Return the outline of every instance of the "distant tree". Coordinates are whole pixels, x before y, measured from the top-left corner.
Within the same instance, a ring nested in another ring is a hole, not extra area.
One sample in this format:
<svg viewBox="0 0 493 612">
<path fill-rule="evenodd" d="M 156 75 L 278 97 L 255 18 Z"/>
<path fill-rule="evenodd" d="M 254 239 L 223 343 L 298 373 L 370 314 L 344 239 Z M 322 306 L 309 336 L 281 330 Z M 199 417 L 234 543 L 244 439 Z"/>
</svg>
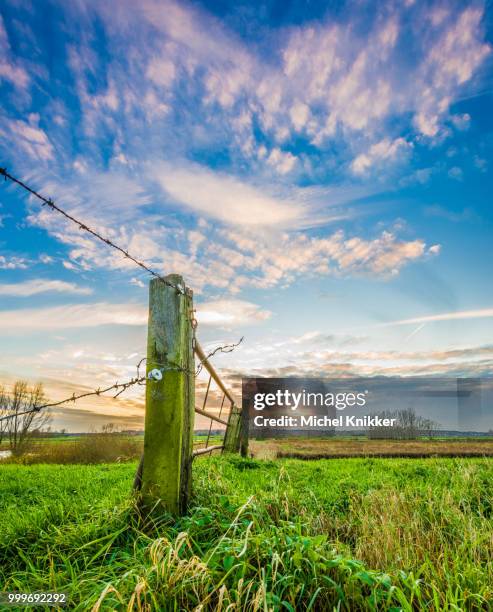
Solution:
<svg viewBox="0 0 493 612">
<path fill-rule="evenodd" d="M 26 381 L 18 380 L 13 387 L 11 393 L 6 393 L 3 389 L 3 397 L 0 392 L 0 398 L 3 402 L 2 415 L 11 417 L 1 422 L 4 428 L 3 435 L 8 438 L 10 450 L 17 453 L 22 452 L 31 438 L 51 421 L 51 413 L 46 408 L 39 411 L 31 411 L 35 407 L 45 404 L 47 400 L 41 383 L 29 387 Z"/>
<path fill-rule="evenodd" d="M 370 427 L 367 435 L 371 438 L 414 439 L 420 437 L 431 437 L 437 434 L 440 428 L 439 424 L 430 419 L 417 415 L 413 409 L 408 408 L 406 409 L 391 411 L 383 411 L 377 415 L 382 418 L 395 419 L 396 423 L 392 426 Z"/>
<path fill-rule="evenodd" d="M 101 432 L 104 434 L 115 434 L 120 433 L 120 428 L 114 422 L 110 422 L 105 424 L 101 427 Z"/>
</svg>

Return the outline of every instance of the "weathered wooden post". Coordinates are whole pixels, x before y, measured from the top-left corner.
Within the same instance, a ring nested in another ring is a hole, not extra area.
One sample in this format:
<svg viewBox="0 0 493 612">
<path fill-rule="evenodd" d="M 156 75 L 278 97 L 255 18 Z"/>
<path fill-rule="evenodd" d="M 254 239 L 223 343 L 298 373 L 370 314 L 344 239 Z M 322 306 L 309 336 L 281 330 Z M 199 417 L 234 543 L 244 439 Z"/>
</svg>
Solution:
<svg viewBox="0 0 493 612">
<path fill-rule="evenodd" d="M 253 379 L 242 379 L 242 406 L 239 438 L 240 436 L 239 450 L 242 457 L 248 457 L 249 435 L 249 430 L 250 406 L 249 404 L 254 393 L 255 383 Z"/>
<path fill-rule="evenodd" d="M 184 280 L 180 275 L 170 274 L 164 279 L 169 285 L 158 278 L 150 280 L 147 356 L 146 404 L 143 465 L 142 474 L 142 501 L 147 508 L 159 502 L 171 513 L 178 514 L 185 512 L 191 488 L 191 472 L 194 419 L 194 359 L 192 342 L 193 334 L 191 319 L 193 305 L 192 292 L 185 288 Z M 149 379 L 149 373 L 156 369 L 161 370 L 162 378 L 158 374 Z"/>
<path fill-rule="evenodd" d="M 241 416 L 241 410 L 236 405 L 232 404 L 229 416 L 224 439 L 224 450 L 227 452 L 238 452 L 240 447 L 240 438 Z"/>
<path fill-rule="evenodd" d="M 240 442 L 239 447 L 240 453 L 242 457 L 247 457 L 249 450 L 249 411 L 245 401 L 242 400 L 242 406 L 240 428 Z"/>
</svg>

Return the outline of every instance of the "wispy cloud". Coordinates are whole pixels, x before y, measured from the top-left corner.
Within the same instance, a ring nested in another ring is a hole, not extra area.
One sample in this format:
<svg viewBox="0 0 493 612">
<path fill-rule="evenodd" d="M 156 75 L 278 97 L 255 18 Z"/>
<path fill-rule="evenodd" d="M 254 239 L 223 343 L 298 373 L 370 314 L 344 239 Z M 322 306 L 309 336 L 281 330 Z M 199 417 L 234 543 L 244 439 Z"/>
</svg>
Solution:
<svg viewBox="0 0 493 612">
<path fill-rule="evenodd" d="M 40 116 L 36 113 L 31 113 L 28 118 L 28 122 L 21 120 L 15 120 L 6 123 L 4 128 L 0 130 L 0 138 L 5 141 L 15 142 L 19 150 L 32 159 L 40 161 L 47 161 L 53 159 L 54 155 L 54 151 L 53 146 L 46 132 L 39 126 Z"/>
<path fill-rule="evenodd" d="M 426 323 L 442 321 L 461 320 L 484 318 L 489 318 L 493 317 L 493 308 L 484 308 L 486 309 L 470 310 L 444 313 L 399 320 L 381 324 L 381 326 L 389 326 L 402 325 Z"/>
<path fill-rule="evenodd" d="M 466 207 L 460 210 L 451 210 L 450 208 L 437 204 L 425 207 L 424 212 L 426 216 L 441 218 L 454 223 L 460 223 L 478 221 L 480 218 L 477 212 L 476 213 L 472 207 Z"/>
<path fill-rule="evenodd" d="M 137 304 L 113 304 L 105 302 L 82 304 L 71 304 L 42 308 L 27 308 L 0 311 L 0 330 L 5 333 L 20 334 L 33 331 L 85 328 L 109 325 L 139 326 L 147 324 L 148 314 L 148 306 Z M 272 313 L 250 302 L 242 300 L 216 300 L 196 304 L 198 322 L 204 325 L 228 328 L 255 324 L 269 319 Z M 29 287 L 25 288 L 26 293 L 14 295 L 34 295 L 29 292 Z"/>
<path fill-rule="evenodd" d="M 2 16 L 0 14 L 0 81 L 4 79 L 10 82 L 15 88 L 24 89 L 29 85 L 30 79 L 28 73 L 21 64 L 14 58 L 10 48 L 8 37 Z"/>
<path fill-rule="evenodd" d="M 205 325 L 213 325 L 219 327 L 224 327 L 230 329 L 253 324 L 268 320 L 272 314 L 270 311 L 261 308 L 257 305 L 243 300 L 216 300 L 197 305 L 197 318 L 199 323 Z"/>
<path fill-rule="evenodd" d="M 92 289 L 79 286 L 73 283 L 58 280 L 40 279 L 38 280 L 33 280 L 12 284 L 0 284 L 0 295 L 7 296 L 13 296 L 26 297 L 49 292 L 66 293 L 82 295 L 87 295 L 92 293 Z"/>
<path fill-rule="evenodd" d="M 54 307 L 21 309 L 16 310 L 0 311 L 0 328 L 3 333 L 21 334 L 36 331 L 40 331 L 94 327 L 105 325 L 145 325 L 147 321 L 148 310 L 145 306 L 128 304 L 114 304 L 99 302 L 100 303 L 63 305 Z"/>
<path fill-rule="evenodd" d="M 0 255 L 0 269 L 7 270 L 21 269 L 25 269 L 29 266 L 29 262 L 26 258 L 17 256 L 6 256 Z"/>
<path fill-rule="evenodd" d="M 153 168 L 153 175 L 174 201 L 186 205 L 199 214 L 219 219 L 223 222 L 236 225 L 260 225 L 282 227 L 287 225 L 292 226 L 306 214 L 304 207 L 299 203 L 270 195 L 255 187 L 226 174 L 220 173 L 195 165 L 179 166 L 162 163 Z"/>
<path fill-rule="evenodd" d="M 352 171 L 356 174 L 363 174 L 376 165 L 378 166 L 383 162 L 387 163 L 401 159 L 412 149 L 412 144 L 407 142 L 404 138 L 400 137 L 393 140 L 385 139 L 371 146 L 367 152 L 361 153 L 352 161 L 351 166 Z"/>
</svg>

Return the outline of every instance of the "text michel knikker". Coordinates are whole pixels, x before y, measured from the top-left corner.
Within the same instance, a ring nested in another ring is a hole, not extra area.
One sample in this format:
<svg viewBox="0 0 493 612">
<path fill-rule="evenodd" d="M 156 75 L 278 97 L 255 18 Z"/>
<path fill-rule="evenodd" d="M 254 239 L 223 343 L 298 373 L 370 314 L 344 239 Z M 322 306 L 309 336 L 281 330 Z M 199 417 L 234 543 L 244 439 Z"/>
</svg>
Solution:
<svg viewBox="0 0 493 612">
<path fill-rule="evenodd" d="M 258 392 L 253 395 L 253 409 L 257 412 L 270 412 L 270 408 L 289 410 L 288 414 L 269 416 L 265 414 L 252 414 L 254 427 L 308 428 L 319 427 L 323 428 L 332 427 L 349 427 L 362 428 L 395 426 L 396 418 L 386 418 L 375 415 L 361 415 L 339 414 L 347 408 L 363 408 L 367 405 L 368 390 L 351 392 L 309 392 L 304 389 L 296 392 L 285 389 L 278 389 L 272 392 Z M 304 408 L 327 409 L 335 414 L 295 414 Z"/>
</svg>

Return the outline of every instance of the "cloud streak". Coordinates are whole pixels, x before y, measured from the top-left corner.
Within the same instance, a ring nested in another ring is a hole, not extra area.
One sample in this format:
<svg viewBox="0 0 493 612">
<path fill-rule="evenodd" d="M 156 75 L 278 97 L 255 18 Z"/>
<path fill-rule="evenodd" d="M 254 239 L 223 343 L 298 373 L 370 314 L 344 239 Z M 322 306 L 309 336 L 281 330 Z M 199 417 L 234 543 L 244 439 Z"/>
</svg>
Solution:
<svg viewBox="0 0 493 612">
<path fill-rule="evenodd" d="M 405 319 L 390 322 L 382 324 L 381 326 L 395 326 L 426 323 L 443 321 L 464 320 L 486 318 L 493 318 L 493 308 L 482 309 L 461 311 L 443 313 L 434 315 L 429 315 Z"/>
<path fill-rule="evenodd" d="M 76 284 L 59 280 L 40 279 L 11 284 L 0 284 L 0 295 L 7 296 L 27 297 L 43 293 L 53 292 L 60 293 L 66 293 L 80 295 L 87 295 L 92 293 L 92 289 L 81 287 Z"/>
<path fill-rule="evenodd" d="M 52 307 L 40 308 L 28 308 L 0 311 L 0 330 L 7 334 L 21 334 L 37 331 L 42 331 L 98 327 L 106 325 L 139 326 L 147 325 L 148 317 L 148 306 L 138 304 L 114 304 L 106 302 L 97 302 L 82 304 L 69 304 Z M 197 319 L 203 325 L 228 328 L 255 324 L 269 319 L 272 313 L 250 302 L 242 300 L 216 300 L 197 304 Z M 33 287 L 26 284 L 22 289 L 25 295 L 32 295 Z M 12 290 L 18 290 L 18 285 L 11 285 Z"/>
<path fill-rule="evenodd" d="M 274 197 L 255 187 L 228 175 L 212 171 L 197 165 L 178 166 L 162 163 L 155 166 L 152 173 L 159 183 L 174 201 L 185 205 L 199 214 L 218 219 L 225 223 L 242 226 L 253 226 L 257 225 L 281 227 L 294 225 L 302 219 L 306 212 L 303 206 L 296 202 Z"/>
<path fill-rule="evenodd" d="M 83 304 L 66 305 L 44 308 L 35 308 L 0 311 L 0 330 L 7 334 L 21 334 L 30 332 L 95 327 L 105 325 L 143 325 L 147 323 L 147 310 L 146 306 L 127 304 L 112 304 L 103 302 Z"/>
<path fill-rule="evenodd" d="M 197 318 L 200 325 L 211 325 L 233 329 L 240 326 L 250 325 L 265 321 L 271 317 L 272 313 L 268 310 L 262 309 L 257 305 L 243 300 L 216 300 L 197 305 Z"/>
</svg>

